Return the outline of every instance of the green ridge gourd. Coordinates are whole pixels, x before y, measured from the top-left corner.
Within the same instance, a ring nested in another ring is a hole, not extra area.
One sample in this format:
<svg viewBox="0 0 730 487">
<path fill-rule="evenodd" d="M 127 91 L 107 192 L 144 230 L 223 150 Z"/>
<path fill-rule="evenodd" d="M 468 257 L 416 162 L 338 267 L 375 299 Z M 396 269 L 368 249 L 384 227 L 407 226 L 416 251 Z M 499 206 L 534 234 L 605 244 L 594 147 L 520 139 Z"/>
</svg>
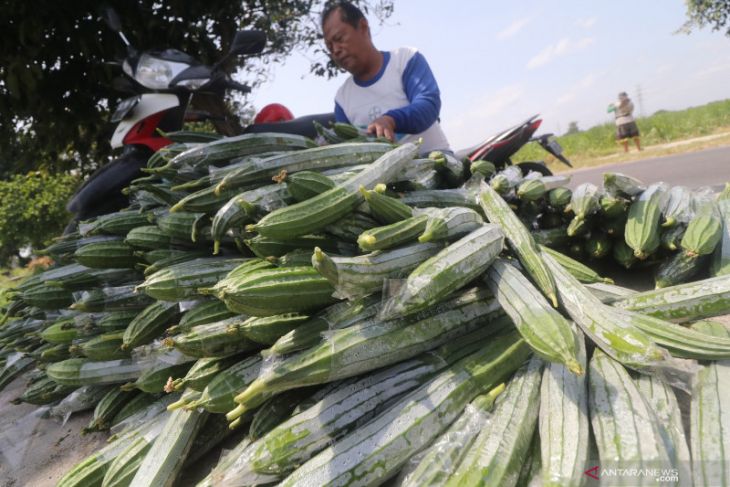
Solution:
<svg viewBox="0 0 730 487">
<path fill-rule="evenodd" d="M 361 185 L 369 189 L 379 182 L 389 182 L 417 153 L 417 146 L 408 142 L 386 153 L 358 174 L 335 187 L 308 200 L 274 211 L 263 218 L 257 223 L 246 228 L 265 236 L 284 240 L 315 232 L 340 219 L 352 211 L 365 200 L 359 189 Z"/>
</svg>

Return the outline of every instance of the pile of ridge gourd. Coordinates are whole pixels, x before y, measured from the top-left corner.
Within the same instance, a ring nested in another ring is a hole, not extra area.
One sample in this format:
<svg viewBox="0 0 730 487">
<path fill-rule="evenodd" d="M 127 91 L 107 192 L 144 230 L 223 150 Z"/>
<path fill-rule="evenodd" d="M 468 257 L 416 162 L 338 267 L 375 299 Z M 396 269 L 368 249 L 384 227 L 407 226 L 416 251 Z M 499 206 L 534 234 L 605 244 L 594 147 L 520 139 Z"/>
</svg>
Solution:
<svg viewBox="0 0 730 487">
<path fill-rule="evenodd" d="M 38 405 L 45 415 L 66 420 L 73 412 L 94 409 L 87 431 L 111 431 L 110 442 L 67 472 L 58 486 L 172 486 L 208 452 L 227 444 L 217 464 L 198 485 L 209 486 L 435 485 L 461 486 L 582 485 L 591 466 L 666 472 L 672 485 L 729 485 L 730 470 L 730 330 L 712 317 L 730 313 L 730 193 L 658 184 L 647 185 L 619 173 L 605 173 L 603 189 L 585 183 L 570 191 L 567 176 L 523 175 L 515 165 L 498 172 L 487 160 L 466 163 L 439 152 L 420 158 L 418 146 L 365 138 L 353 127 L 339 124 L 319 128 L 319 143 L 293 134 L 251 134 L 227 138 L 188 132 L 169 134 L 175 143 L 153 155 L 143 176 L 128 187 L 130 207 L 80 224 L 78 233 L 61 237 L 44 251 L 56 264 L 5 292 L 9 300 L 0 329 L 0 388 L 22 374 L 28 385 L 17 401 Z M 615 285 L 590 268 L 596 263 L 655 273 L 656 289 L 642 293 Z M 676 392 L 686 397 L 689 411 L 680 411 Z"/>
</svg>

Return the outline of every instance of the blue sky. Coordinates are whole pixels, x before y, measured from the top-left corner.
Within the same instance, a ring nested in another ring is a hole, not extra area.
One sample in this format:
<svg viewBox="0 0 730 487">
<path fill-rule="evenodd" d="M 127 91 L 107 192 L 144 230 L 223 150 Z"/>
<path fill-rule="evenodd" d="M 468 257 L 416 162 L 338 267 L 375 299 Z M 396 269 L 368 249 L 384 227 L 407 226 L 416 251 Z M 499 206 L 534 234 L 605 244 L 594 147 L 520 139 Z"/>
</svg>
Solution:
<svg viewBox="0 0 730 487">
<path fill-rule="evenodd" d="M 544 118 L 543 131 L 563 133 L 571 121 L 577 121 L 580 129 L 611 120 L 605 109 L 620 91 L 627 91 L 643 114 L 648 115 L 660 109 L 679 109 L 730 97 L 730 38 L 706 29 L 687 35 L 674 33 L 685 21 L 685 6 L 682 0 L 635 0 L 593 1 L 555 0 L 507 2 L 460 0 L 394 0 L 395 12 L 382 26 L 371 18 L 371 29 L 375 46 L 382 50 L 403 46 L 417 47 L 427 58 L 440 86 L 442 99 L 441 122 L 453 148 L 469 147 L 491 134 L 539 112 Z M 257 109 L 270 102 L 284 103 L 297 115 L 332 111 L 334 93 L 347 75 L 328 80 L 307 74 L 312 53 L 294 52 L 285 65 L 272 65 L 270 80 L 250 97 Z"/>
</svg>

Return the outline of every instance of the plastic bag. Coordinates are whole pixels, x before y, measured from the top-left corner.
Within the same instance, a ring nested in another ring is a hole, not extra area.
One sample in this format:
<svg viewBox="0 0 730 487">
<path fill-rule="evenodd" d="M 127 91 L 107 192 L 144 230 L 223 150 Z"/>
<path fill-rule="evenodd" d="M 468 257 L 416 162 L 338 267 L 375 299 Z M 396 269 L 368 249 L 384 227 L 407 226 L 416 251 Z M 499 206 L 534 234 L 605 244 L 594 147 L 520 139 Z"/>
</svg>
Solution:
<svg viewBox="0 0 730 487">
<path fill-rule="evenodd" d="M 50 408 L 49 414 L 53 417 L 60 419 L 64 426 L 73 413 L 93 408 L 113 386 L 98 386 L 90 385 L 81 387 L 72 392 L 56 405 Z"/>
</svg>

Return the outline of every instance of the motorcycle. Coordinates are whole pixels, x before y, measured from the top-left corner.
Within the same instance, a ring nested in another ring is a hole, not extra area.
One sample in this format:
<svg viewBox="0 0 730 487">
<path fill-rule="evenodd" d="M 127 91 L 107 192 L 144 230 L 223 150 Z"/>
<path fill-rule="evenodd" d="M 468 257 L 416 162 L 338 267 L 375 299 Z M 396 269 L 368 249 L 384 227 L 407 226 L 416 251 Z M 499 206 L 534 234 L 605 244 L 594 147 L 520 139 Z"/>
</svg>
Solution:
<svg viewBox="0 0 730 487">
<path fill-rule="evenodd" d="M 266 33 L 255 30 L 245 30 L 237 32 L 227 53 L 214 66 L 207 66 L 184 52 L 174 49 L 138 51 L 123 33 L 120 20 L 115 11 L 108 7 L 103 12 L 103 19 L 110 28 L 118 34 L 127 48 L 127 56 L 121 64 L 125 76 L 116 80 L 115 88 L 133 95 L 121 101 L 111 117 L 111 123 L 118 123 L 111 140 L 112 149 L 122 148 L 121 155 L 94 172 L 75 193 L 67 205 L 67 210 L 75 215 L 64 233 L 72 232 L 79 221 L 118 210 L 128 205 L 128 199 L 121 191 L 134 179 L 141 176 L 141 169 L 153 153 L 172 143 L 163 133 L 181 130 L 186 121 L 210 120 L 218 132 L 226 136 L 265 132 L 290 133 L 317 138 L 317 126 L 327 126 L 335 120 L 332 112 L 293 118 L 286 108 L 276 104 L 263 108 L 251 126 L 241 127 L 236 119 L 228 116 L 223 100 L 226 90 L 233 90 L 244 94 L 252 91 L 249 86 L 236 82 L 223 68 L 224 62 L 234 56 L 247 56 L 261 54 L 266 44 Z M 562 155 L 562 150 L 551 134 L 531 137 L 542 122 L 537 115 L 516 126 L 492 136 L 476 146 L 456 152 L 458 159 L 473 161 L 481 158 L 492 162 L 500 169 L 512 163 L 510 157 L 528 142 L 535 141 L 560 161 L 570 166 L 570 162 Z M 524 173 L 536 171 L 546 175 L 552 174 L 543 162 L 533 161 L 518 163 Z M 268 108 L 278 108 L 270 111 L 274 117 L 265 116 Z"/>
<path fill-rule="evenodd" d="M 276 104 L 264 108 L 256 118 L 256 122 L 242 129 L 236 119 L 228 116 L 223 99 L 227 90 L 249 93 L 251 88 L 234 80 L 223 68 L 224 63 L 233 56 L 249 56 L 262 53 L 266 43 L 266 33 L 256 30 L 245 30 L 237 32 L 227 53 L 213 66 L 205 65 L 191 56 L 176 49 L 138 51 L 123 33 L 120 20 L 114 9 L 108 8 L 102 12 L 103 21 L 121 38 L 127 49 L 127 56 L 120 65 L 125 76 L 115 80 L 115 89 L 133 94 L 119 103 L 111 117 L 111 122 L 117 124 L 111 139 L 112 149 L 123 149 L 120 155 L 94 172 L 73 195 L 65 208 L 74 215 L 65 232 L 72 233 L 79 221 L 118 210 L 128 205 L 128 199 L 121 191 L 135 178 L 142 176 L 141 170 L 153 153 L 173 142 L 163 134 L 181 130 L 186 121 L 210 121 L 221 134 L 229 136 L 245 133 L 266 132 L 293 133 L 311 137 L 317 136 L 313 122 L 328 124 L 334 117 L 329 113 L 293 118 L 286 108 Z M 268 110 L 274 116 L 265 116 Z"/>
<path fill-rule="evenodd" d="M 553 134 L 549 133 L 533 137 L 542 122 L 538 115 L 534 115 L 522 123 L 496 134 L 475 146 L 455 152 L 455 156 L 461 160 L 467 159 L 471 162 L 478 160 L 486 160 L 492 162 L 498 170 L 513 164 L 511 157 L 527 143 L 536 142 L 546 151 L 561 162 L 569 167 L 573 167 L 569 160 L 564 156 L 562 148 L 555 138 Z M 524 161 L 517 164 L 525 175 L 532 170 L 548 177 L 552 173 L 543 161 Z"/>
</svg>

